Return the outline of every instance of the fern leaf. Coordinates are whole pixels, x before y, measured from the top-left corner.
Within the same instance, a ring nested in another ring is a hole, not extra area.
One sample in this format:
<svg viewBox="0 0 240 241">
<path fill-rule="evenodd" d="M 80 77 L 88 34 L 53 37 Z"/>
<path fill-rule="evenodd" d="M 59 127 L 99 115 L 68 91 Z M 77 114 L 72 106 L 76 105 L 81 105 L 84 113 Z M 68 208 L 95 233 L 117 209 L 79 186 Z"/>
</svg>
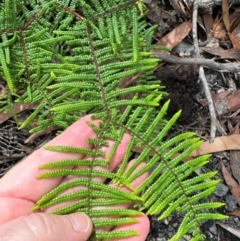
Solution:
<svg viewBox="0 0 240 241">
<path fill-rule="evenodd" d="M 86 140 L 93 148 L 81 148 L 64 146 L 46 147 L 47 150 L 66 153 L 75 153 L 77 158 L 60 160 L 42 165 L 39 169 L 48 169 L 37 178 L 48 178 L 72 176 L 77 178 L 61 184 L 42 197 L 36 204 L 34 210 L 44 209 L 50 206 L 54 214 L 65 214 L 75 212 L 85 212 L 93 218 L 96 229 L 92 237 L 97 240 L 122 239 L 140 234 L 132 230 L 119 230 L 103 231 L 102 227 L 135 223 L 136 216 L 143 212 L 158 216 L 160 220 L 166 218 L 174 212 L 179 212 L 183 218 L 178 231 L 170 240 L 178 240 L 186 233 L 192 231 L 192 241 L 204 239 L 200 229 L 201 221 L 208 219 L 224 219 L 224 215 L 216 214 L 212 211 L 223 204 L 205 202 L 205 198 L 212 193 L 218 182 L 215 178 L 215 171 L 195 176 L 195 171 L 207 163 L 208 155 L 193 159 L 188 162 L 183 162 L 192 151 L 200 145 L 201 141 L 190 132 L 181 134 L 170 139 L 165 138 L 180 115 L 181 111 L 177 112 L 171 119 L 165 119 L 169 103 L 162 104 L 161 99 L 168 95 L 155 77 L 153 71 L 159 61 L 151 52 L 152 48 L 168 50 L 164 47 L 152 46 L 152 36 L 157 26 L 149 27 L 145 19 L 147 12 L 142 0 L 54 0 L 28 1 L 6 0 L 0 7 L 1 42 L 0 47 L 0 74 L 8 86 L 8 92 L 2 110 L 12 110 L 12 99 L 17 103 L 30 103 L 38 106 L 21 125 L 20 129 L 24 128 L 34 120 L 38 120 L 38 124 L 31 132 L 39 131 L 56 125 L 64 130 L 81 116 L 92 114 L 92 120 L 100 119 L 97 126 L 91 121 L 87 122 L 97 137 Z M 113 173 L 109 169 L 123 138 L 127 132 L 129 139 L 122 161 Z M 129 168 L 129 161 L 135 148 L 141 148 L 141 151 Z M 143 175 L 148 176 L 138 187 L 134 187 L 134 182 Z M 116 205 L 132 205 L 128 210 L 116 208 Z"/>
</svg>

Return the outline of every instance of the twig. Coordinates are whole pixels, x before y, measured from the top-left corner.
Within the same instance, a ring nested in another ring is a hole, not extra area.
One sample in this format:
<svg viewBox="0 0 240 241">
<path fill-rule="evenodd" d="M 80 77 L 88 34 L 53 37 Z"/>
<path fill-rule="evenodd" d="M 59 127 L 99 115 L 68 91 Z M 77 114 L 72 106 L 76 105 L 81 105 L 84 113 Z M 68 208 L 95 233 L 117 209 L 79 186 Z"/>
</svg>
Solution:
<svg viewBox="0 0 240 241">
<path fill-rule="evenodd" d="M 205 67 L 207 67 L 220 72 L 240 72 L 240 64 L 236 62 L 237 63 L 219 63 L 214 61 L 214 59 L 194 58 L 186 58 L 178 57 L 167 53 L 153 52 L 152 50 L 152 57 L 155 57 L 160 59 L 164 61 L 176 64 L 196 65 L 201 65 Z"/>
<path fill-rule="evenodd" d="M 205 75 L 204 70 L 202 65 L 200 66 L 199 67 L 199 77 L 203 85 L 205 94 L 207 101 L 209 109 L 210 116 L 211 122 L 210 139 L 210 143 L 214 142 L 215 137 L 216 133 L 217 120 L 214 106 L 212 98 L 210 91 Z M 198 44 L 197 31 L 197 25 L 198 5 L 198 0 L 195 0 L 194 2 L 192 24 L 193 43 L 194 43 L 195 54 L 197 58 L 200 57 L 200 53 Z"/>
</svg>

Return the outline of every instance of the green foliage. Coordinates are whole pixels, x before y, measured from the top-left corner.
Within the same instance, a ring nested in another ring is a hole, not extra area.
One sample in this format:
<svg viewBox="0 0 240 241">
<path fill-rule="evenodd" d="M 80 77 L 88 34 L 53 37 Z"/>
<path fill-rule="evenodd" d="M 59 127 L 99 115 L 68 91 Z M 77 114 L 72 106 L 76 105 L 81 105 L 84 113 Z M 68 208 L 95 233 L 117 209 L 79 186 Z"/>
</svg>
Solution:
<svg viewBox="0 0 240 241">
<path fill-rule="evenodd" d="M 182 213 L 183 219 L 178 231 L 170 240 L 176 241 L 191 230 L 193 236 L 191 240 L 203 240 L 200 227 L 203 220 L 214 219 L 224 219 L 224 215 L 212 213 L 211 209 L 221 207 L 221 203 L 204 202 L 205 198 L 212 193 L 218 182 L 213 179 L 216 173 L 211 172 L 197 176 L 193 175 L 194 171 L 206 164 L 209 156 L 205 155 L 187 162 L 182 161 L 195 149 L 200 145 L 201 141 L 189 132 L 179 135 L 167 140 L 166 136 L 180 115 L 180 111 L 169 120 L 165 119 L 169 101 L 159 108 L 159 103 L 162 97 L 167 95 L 153 75 L 153 70 L 157 65 L 159 60 L 151 57 L 151 39 L 155 26 L 148 28 L 144 16 L 145 8 L 141 1 L 133 0 L 29 0 L 25 1 L 7 0 L 0 4 L 0 27 L 1 31 L 0 54 L 0 76 L 7 82 L 8 92 L 1 100 L 2 110 L 11 109 L 12 101 L 19 103 L 33 103 L 39 105 L 19 128 L 24 128 L 34 119 L 38 119 L 38 124 L 31 132 L 36 132 L 56 125 L 64 129 L 83 115 L 94 113 L 91 119 L 100 119 L 99 125 L 88 123 L 95 133 L 97 138 L 87 140 L 96 149 L 67 147 L 63 146 L 46 147 L 52 151 L 82 154 L 82 159 L 67 159 L 43 165 L 41 169 L 53 169 L 42 174 L 37 178 L 49 178 L 73 175 L 79 177 L 60 185 L 41 198 L 33 210 L 43 209 L 52 206 L 55 214 L 65 214 L 75 212 L 85 212 L 93 218 L 95 229 L 92 239 L 102 240 L 114 238 L 121 238 L 137 235 L 134 230 L 116 231 L 103 231 L 102 228 L 133 223 L 137 221 L 134 217 L 143 211 L 150 215 L 158 215 L 161 221 L 174 212 Z M 126 131 L 131 136 L 121 164 L 115 173 L 108 171 L 109 165 Z M 126 169 L 134 147 L 141 147 L 142 151 L 131 167 Z M 148 171 L 150 175 L 136 188 L 132 187 L 132 182 Z M 115 205 L 134 203 L 134 207 L 128 210 L 116 208 Z M 107 146 L 109 138 L 113 143 L 108 155 L 100 149 Z M 73 166 L 84 166 L 85 169 L 72 169 Z M 69 193 L 63 193 L 75 187 L 79 188 Z M 137 83 L 128 86 L 129 80 Z M 111 180 L 116 186 L 107 185 Z M 103 183 L 97 180 L 108 180 Z M 145 165 L 138 166 L 144 161 Z M 118 189 L 125 186 L 124 190 Z"/>
</svg>

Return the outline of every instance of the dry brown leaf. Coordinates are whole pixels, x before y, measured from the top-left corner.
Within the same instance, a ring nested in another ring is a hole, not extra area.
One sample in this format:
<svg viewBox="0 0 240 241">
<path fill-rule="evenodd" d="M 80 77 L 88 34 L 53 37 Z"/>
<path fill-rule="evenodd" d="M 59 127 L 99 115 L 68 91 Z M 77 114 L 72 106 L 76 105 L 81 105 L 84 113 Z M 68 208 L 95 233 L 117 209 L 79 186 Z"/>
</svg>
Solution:
<svg viewBox="0 0 240 241">
<path fill-rule="evenodd" d="M 211 32 L 211 30 L 213 26 L 213 20 L 212 15 L 208 13 L 204 13 L 203 18 L 204 23 L 206 30 L 207 34 L 209 35 Z"/>
<path fill-rule="evenodd" d="M 239 39 L 236 35 L 229 33 L 228 34 L 230 39 L 232 43 L 234 49 L 240 49 L 240 37 Z"/>
<path fill-rule="evenodd" d="M 240 187 L 237 183 L 229 173 L 224 165 L 222 163 L 222 173 L 224 177 L 224 179 L 230 190 L 232 194 L 235 198 L 238 204 L 240 205 Z"/>
<path fill-rule="evenodd" d="M 212 98 L 215 105 L 216 113 L 217 111 L 218 115 L 220 115 L 227 114 L 228 112 L 227 106 L 228 102 L 228 96 L 229 96 L 231 92 L 229 90 L 227 91 L 223 91 L 219 93 L 218 93 L 214 96 Z"/>
<path fill-rule="evenodd" d="M 223 136 L 215 138 L 214 142 L 210 144 L 209 141 L 206 141 L 201 144 L 197 149 L 190 154 L 190 157 L 199 156 L 205 154 L 213 153 L 222 151 L 231 150 L 240 150 L 240 134 L 235 134 L 233 135 L 227 136 Z"/>
<path fill-rule="evenodd" d="M 162 45 L 167 47 L 171 49 L 175 47 L 188 35 L 192 28 L 192 24 L 189 22 L 184 22 L 174 29 L 169 33 L 159 40 L 156 44 L 158 45 Z"/>
<path fill-rule="evenodd" d="M 224 40 L 226 36 L 226 34 L 223 28 L 223 23 L 221 22 L 220 21 L 218 17 L 218 16 L 214 19 L 213 23 L 213 27 L 212 32 L 214 36 L 215 37 L 219 39 Z"/>
<path fill-rule="evenodd" d="M 56 126 L 53 126 L 35 133 L 34 133 L 26 139 L 24 143 L 26 144 L 32 142 L 37 138 L 44 135 L 45 136 L 50 133 L 54 131 L 55 130 L 59 130 L 60 128 Z"/>
<path fill-rule="evenodd" d="M 14 104 L 13 106 L 13 110 L 15 114 L 21 113 L 23 111 L 34 108 L 35 105 L 31 104 Z M 12 117 L 12 113 L 10 112 L 2 113 L 4 112 L 0 113 L 0 124 L 1 124 L 5 121 Z"/>
<path fill-rule="evenodd" d="M 234 177 L 238 182 L 239 185 L 240 183 L 240 151 L 236 150 L 231 150 L 230 153 L 230 165 L 232 172 L 232 173 Z M 234 134 L 239 134 L 239 121 L 236 126 L 232 131 L 231 133 Z M 229 125 L 231 129 L 232 127 L 230 121 L 229 120 Z"/>
<path fill-rule="evenodd" d="M 212 99 L 214 104 L 215 104 L 215 108 L 217 104 L 218 106 L 218 101 L 219 103 L 222 99 L 227 98 L 227 96 L 232 92 L 229 90 L 226 90 L 222 91 L 216 94 L 212 95 Z M 203 106 L 207 106 L 208 104 L 206 99 L 195 98 L 195 100 L 197 100 L 199 104 L 201 104 Z"/>
<path fill-rule="evenodd" d="M 228 50 L 224 50 L 221 48 L 216 48 L 204 47 L 200 47 L 200 49 L 204 51 L 213 55 L 215 55 L 219 56 L 223 58 L 231 59 L 240 60 L 240 51 L 238 50 L 232 49 Z"/>
<path fill-rule="evenodd" d="M 235 209 L 235 210 L 229 213 L 226 213 L 229 215 L 236 216 L 240 217 L 240 209 Z"/>
<path fill-rule="evenodd" d="M 228 0 L 222 0 L 222 7 L 223 21 L 226 28 L 229 33 L 230 30 L 230 26 L 229 13 L 229 9 Z"/>
<path fill-rule="evenodd" d="M 229 95 L 231 91 L 229 90 L 224 90 L 226 91 L 222 91 L 212 96 L 213 102 L 215 103 L 220 100 L 224 98 Z"/>
<path fill-rule="evenodd" d="M 237 9 L 231 14 L 229 18 L 230 18 L 230 32 L 232 33 L 237 26 L 239 25 L 240 21 L 240 10 L 239 8 Z"/>
<path fill-rule="evenodd" d="M 227 107 L 229 111 L 234 111 L 240 108 L 240 91 L 235 91 L 230 97 L 229 95 Z"/>
<path fill-rule="evenodd" d="M 238 151 L 232 150 L 230 153 L 230 162 L 232 173 L 234 177 L 238 182 L 239 185 L 240 183 L 240 151 Z"/>
</svg>

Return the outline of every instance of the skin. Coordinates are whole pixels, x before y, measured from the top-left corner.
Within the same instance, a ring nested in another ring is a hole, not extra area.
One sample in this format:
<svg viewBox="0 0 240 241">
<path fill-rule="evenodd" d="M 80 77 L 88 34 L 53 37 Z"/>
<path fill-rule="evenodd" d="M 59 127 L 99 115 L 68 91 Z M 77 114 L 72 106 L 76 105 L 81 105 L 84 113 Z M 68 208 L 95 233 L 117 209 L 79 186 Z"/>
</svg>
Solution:
<svg viewBox="0 0 240 241">
<path fill-rule="evenodd" d="M 48 151 L 41 147 L 22 161 L 8 172 L 0 181 L 0 208 L 1 212 L 0 221 L 0 233 L 1 241 L 76 241 L 83 241 L 88 239 L 92 231 L 92 223 L 89 217 L 82 213 L 77 213 L 69 215 L 62 215 L 60 216 L 49 214 L 50 208 L 39 212 L 32 212 L 32 208 L 41 197 L 55 187 L 64 182 L 75 177 L 70 177 L 46 179 L 36 179 L 36 176 L 45 171 L 37 168 L 45 163 L 63 159 L 76 158 L 86 158 L 80 155 L 74 154 L 59 153 Z M 53 145 L 60 145 L 87 148 L 92 148 L 87 142 L 88 138 L 94 138 L 95 134 L 85 122 L 90 120 L 90 116 L 85 116 L 71 126 L 65 131 L 47 144 L 48 146 Z M 115 229 L 132 229 L 139 232 L 141 236 L 132 237 L 124 240 L 131 241 L 144 241 L 149 231 L 149 219 L 144 215 L 136 217 L 139 223 L 117 227 Z M 110 164 L 110 171 L 114 171 L 121 162 L 124 155 L 125 149 L 129 139 L 129 135 L 125 134 Z M 144 174 L 132 183 L 134 187 L 138 186 L 148 175 Z M 113 143 L 109 140 L 109 146 L 102 148 L 107 155 Z M 98 178 L 97 181 L 105 181 Z M 129 208 L 126 205 L 120 207 Z M 99 121 L 95 121 L 96 126 Z M 135 161 L 133 159 L 129 165 Z"/>
</svg>

